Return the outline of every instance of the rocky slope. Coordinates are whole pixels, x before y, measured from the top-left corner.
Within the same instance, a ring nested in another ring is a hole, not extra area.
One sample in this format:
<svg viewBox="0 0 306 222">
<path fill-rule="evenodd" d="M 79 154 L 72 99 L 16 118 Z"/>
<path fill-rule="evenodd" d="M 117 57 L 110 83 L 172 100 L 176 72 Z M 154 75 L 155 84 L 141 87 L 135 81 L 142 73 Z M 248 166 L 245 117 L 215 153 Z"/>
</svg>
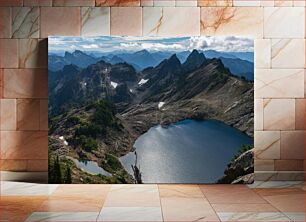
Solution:
<svg viewBox="0 0 306 222">
<path fill-rule="evenodd" d="M 159 65 L 137 72 L 134 67 L 126 63 L 112 64 L 102 61 L 83 69 L 71 65 L 65 66 L 64 70 L 49 74 L 49 105 L 51 130 L 50 131 L 50 139 L 54 141 L 55 145 L 50 147 L 53 151 L 62 156 L 66 155 L 98 161 L 104 159 L 106 155 L 111 155 L 117 158 L 131 151 L 135 140 L 155 124 L 167 124 L 188 118 L 197 119 L 217 119 L 240 130 L 253 137 L 253 83 L 232 75 L 229 70 L 225 67 L 220 59 L 207 59 L 203 54 L 194 50 L 182 65 L 175 54 L 168 59 L 163 60 Z M 121 167 L 108 168 L 122 180 L 131 181 L 131 179 Z M 115 105 L 106 107 L 101 114 L 97 105 L 104 101 L 109 101 Z M 84 134 L 85 140 L 79 132 L 83 129 L 88 131 L 89 127 L 98 132 L 90 135 Z M 59 136 L 64 136 L 69 145 L 63 145 L 59 140 Z M 96 116 L 99 115 L 104 121 L 97 121 Z M 111 123 L 106 124 L 105 119 L 111 119 Z M 100 161 L 98 165 L 105 166 L 104 162 Z M 88 146 L 95 149 L 83 149 Z M 70 123 L 77 119 L 75 124 Z"/>
</svg>

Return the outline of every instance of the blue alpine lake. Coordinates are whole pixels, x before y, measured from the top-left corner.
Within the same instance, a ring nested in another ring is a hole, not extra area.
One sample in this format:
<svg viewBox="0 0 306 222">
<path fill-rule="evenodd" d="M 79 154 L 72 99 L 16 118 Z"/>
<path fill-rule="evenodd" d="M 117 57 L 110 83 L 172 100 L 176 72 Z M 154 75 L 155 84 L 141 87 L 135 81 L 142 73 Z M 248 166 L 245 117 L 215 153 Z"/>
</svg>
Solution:
<svg viewBox="0 0 306 222">
<path fill-rule="evenodd" d="M 90 174 L 97 175 L 101 174 L 102 175 L 107 176 L 111 176 L 112 174 L 106 171 L 97 164 L 98 163 L 94 161 L 84 160 L 78 160 L 70 157 L 71 160 L 75 163 L 77 167 Z"/>
<path fill-rule="evenodd" d="M 142 179 L 144 183 L 214 183 L 222 176 L 227 165 L 238 151 L 242 144 L 253 144 L 253 139 L 240 131 L 221 122 L 214 120 L 199 121 L 193 120 L 183 120 L 165 127 L 160 125 L 152 127 L 149 131 L 140 136 L 135 142 L 134 146 L 138 156 L 137 164 L 140 168 L 142 175 Z M 133 172 L 131 166 L 135 164 L 135 153 L 131 152 L 119 159 L 127 171 L 133 176 Z"/>
</svg>

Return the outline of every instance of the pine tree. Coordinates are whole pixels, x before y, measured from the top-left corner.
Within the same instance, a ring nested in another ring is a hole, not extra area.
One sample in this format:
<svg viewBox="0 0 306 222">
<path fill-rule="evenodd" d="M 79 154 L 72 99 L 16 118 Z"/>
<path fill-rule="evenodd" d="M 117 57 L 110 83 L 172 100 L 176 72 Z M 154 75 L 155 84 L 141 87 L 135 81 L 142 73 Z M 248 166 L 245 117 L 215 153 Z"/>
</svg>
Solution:
<svg viewBox="0 0 306 222">
<path fill-rule="evenodd" d="M 71 184 L 72 182 L 71 170 L 70 166 L 67 166 L 65 177 L 65 183 L 67 184 Z"/>
</svg>

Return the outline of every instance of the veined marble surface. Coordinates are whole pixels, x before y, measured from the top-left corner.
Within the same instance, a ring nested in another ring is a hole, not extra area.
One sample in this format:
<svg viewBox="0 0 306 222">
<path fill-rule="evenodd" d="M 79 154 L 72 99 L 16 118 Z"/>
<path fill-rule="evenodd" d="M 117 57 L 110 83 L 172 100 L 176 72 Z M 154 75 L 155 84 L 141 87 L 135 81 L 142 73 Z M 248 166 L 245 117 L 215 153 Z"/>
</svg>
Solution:
<svg viewBox="0 0 306 222">
<path fill-rule="evenodd" d="M 27 183 L 17 182 L 1 181 L 1 196 L 45 196 L 50 195 L 55 191 L 58 186 L 59 185 L 53 184 L 43 184 Z"/>
<path fill-rule="evenodd" d="M 27 218 L 26 222 L 33 221 L 87 221 L 89 222 L 96 221 L 96 220 L 98 216 L 99 212 L 34 212 L 31 216 Z"/>
<path fill-rule="evenodd" d="M 101 8 L 95 7 L 82 7 L 81 10 L 81 35 L 86 36 L 94 36 L 109 35 L 110 33 L 110 8 L 108 7 L 99 7 Z"/>
<path fill-rule="evenodd" d="M 39 8 L 37 7 L 14 7 L 12 10 L 12 37 L 15 38 L 38 38 L 39 36 L 39 17 L 40 19 L 39 12 Z"/>
<path fill-rule="evenodd" d="M 217 213 L 219 217 L 222 222 L 225 221 L 263 221 L 268 222 L 273 221 L 278 222 L 285 221 L 287 222 L 291 221 L 288 217 L 283 214 L 279 212 L 259 212 L 261 213 L 253 212 L 228 212 L 224 212 L 222 213 Z"/>
</svg>

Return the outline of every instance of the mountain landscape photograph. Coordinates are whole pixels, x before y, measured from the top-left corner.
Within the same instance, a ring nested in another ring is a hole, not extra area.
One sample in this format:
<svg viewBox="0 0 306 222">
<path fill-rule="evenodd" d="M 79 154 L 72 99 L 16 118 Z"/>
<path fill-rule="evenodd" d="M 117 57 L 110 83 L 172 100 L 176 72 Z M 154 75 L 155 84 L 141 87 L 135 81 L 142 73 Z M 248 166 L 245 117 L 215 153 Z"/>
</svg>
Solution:
<svg viewBox="0 0 306 222">
<path fill-rule="evenodd" d="M 221 37 L 198 36 L 192 37 L 134 37 L 128 36 L 74 37 L 54 36 L 48 38 L 48 86 L 49 98 L 48 103 L 49 125 L 49 183 L 94 183 L 98 184 L 153 183 L 201 184 L 220 183 L 224 184 L 239 183 L 245 184 L 254 182 L 253 142 L 254 134 L 254 46 L 252 38 L 231 36 Z"/>
</svg>

